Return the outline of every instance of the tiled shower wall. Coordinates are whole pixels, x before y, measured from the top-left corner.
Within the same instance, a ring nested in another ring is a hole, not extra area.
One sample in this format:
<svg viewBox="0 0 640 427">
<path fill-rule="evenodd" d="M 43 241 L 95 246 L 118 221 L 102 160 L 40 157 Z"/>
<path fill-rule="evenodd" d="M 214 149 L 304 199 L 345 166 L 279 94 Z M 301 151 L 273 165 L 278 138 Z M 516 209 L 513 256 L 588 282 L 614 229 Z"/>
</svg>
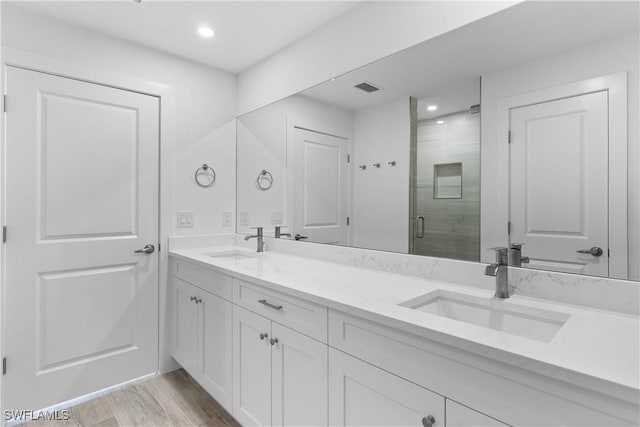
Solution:
<svg viewBox="0 0 640 427">
<path fill-rule="evenodd" d="M 418 122 L 417 135 L 417 185 L 416 216 L 424 217 L 424 238 L 414 238 L 414 253 L 427 256 L 451 258 L 478 262 L 480 258 L 480 114 L 472 114 L 467 111 Z M 462 198 L 454 199 L 434 199 L 434 166 L 439 164 L 462 163 Z M 437 120 L 445 123 L 438 124 Z"/>
</svg>

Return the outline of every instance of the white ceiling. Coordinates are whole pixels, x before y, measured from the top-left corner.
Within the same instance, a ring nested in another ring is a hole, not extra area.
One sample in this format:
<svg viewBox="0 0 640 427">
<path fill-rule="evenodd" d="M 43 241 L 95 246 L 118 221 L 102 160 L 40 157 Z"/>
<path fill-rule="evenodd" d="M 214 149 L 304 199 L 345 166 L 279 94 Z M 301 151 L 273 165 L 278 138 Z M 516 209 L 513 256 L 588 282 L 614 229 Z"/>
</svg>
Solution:
<svg viewBox="0 0 640 427">
<path fill-rule="evenodd" d="M 15 1 L 10 4 L 98 32 L 153 48 L 233 73 L 239 73 L 294 42 L 355 6 L 359 1 L 181 1 L 143 0 L 139 3 L 129 0 L 85 1 Z M 210 39 L 205 39 L 196 34 L 199 26 L 211 26 L 217 35 Z"/>
<path fill-rule="evenodd" d="M 390 101 L 403 96 L 420 98 L 418 119 L 429 119 L 445 114 L 464 110 L 480 102 L 480 75 L 503 69 L 601 40 L 632 32 L 638 32 L 639 22 L 639 2 L 619 1 L 533 1 L 519 4 L 503 11 L 393 55 L 314 87 L 301 93 L 305 96 L 353 111 Z M 367 81 L 383 89 L 369 94 L 352 87 L 363 81 Z M 429 103 L 438 105 L 438 110 L 432 113 L 423 110 Z"/>
</svg>

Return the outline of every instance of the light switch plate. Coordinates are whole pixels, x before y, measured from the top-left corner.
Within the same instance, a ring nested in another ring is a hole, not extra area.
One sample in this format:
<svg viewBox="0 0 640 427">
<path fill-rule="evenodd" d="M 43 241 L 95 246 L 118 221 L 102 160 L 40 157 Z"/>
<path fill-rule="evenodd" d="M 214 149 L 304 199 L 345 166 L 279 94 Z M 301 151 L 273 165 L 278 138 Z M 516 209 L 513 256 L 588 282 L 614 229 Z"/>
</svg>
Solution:
<svg viewBox="0 0 640 427">
<path fill-rule="evenodd" d="M 247 211 L 240 211 L 239 214 L 239 219 L 240 225 L 244 226 L 248 226 L 249 224 L 249 212 Z"/>
<path fill-rule="evenodd" d="M 228 227 L 232 226 L 232 215 L 233 215 L 232 211 L 227 210 L 222 212 L 222 224 L 224 227 Z"/>
<path fill-rule="evenodd" d="M 271 212 L 271 224 L 274 225 L 282 225 L 283 223 L 283 211 L 279 211 L 275 210 Z"/>
<path fill-rule="evenodd" d="M 177 213 L 177 228 L 194 228 L 194 211 L 188 210 L 178 210 Z"/>
</svg>

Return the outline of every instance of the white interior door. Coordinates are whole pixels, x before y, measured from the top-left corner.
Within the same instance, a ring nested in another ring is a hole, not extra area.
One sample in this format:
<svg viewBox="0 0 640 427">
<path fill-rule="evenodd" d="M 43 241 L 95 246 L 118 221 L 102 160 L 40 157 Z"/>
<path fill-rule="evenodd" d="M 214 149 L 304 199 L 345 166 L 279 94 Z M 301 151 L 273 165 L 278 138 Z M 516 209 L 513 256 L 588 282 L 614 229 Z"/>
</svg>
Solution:
<svg viewBox="0 0 640 427">
<path fill-rule="evenodd" d="M 6 117 L 6 218 L 8 237 L 6 248 L 5 349 L 7 364 L 5 403 L 6 409 L 37 409 L 157 371 L 158 315 L 158 253 L 133 253 L 147 245 L 158 245 L 158 190 L 159 100 L 155 97 L 8 66 L 7 81 L 8 110 Z"/>
<path fill-rule="evenodd" d="M 294 173 L 295 187 L 294 203 L 295 219 L 292 234 L 300 234 L 315 242 L 339 244 L 348 244 L 347 220 L 348 204 L 347 200 L 348 194 L 348 140 L 343 138 L 295 127 Z"/>
<path fill-rule="evenodd" d="M 608 277 L 608 95 L 606 90 L 512 109 L 510 117 L 511 144 L 510 149 L 511 161 L 510 200 L 511 242 L 524 243 L 522 254 L 530 258 L 527 267 Z M 601 248 L 602 254 L 581 253 L 592 248 Z"/>
</svg>

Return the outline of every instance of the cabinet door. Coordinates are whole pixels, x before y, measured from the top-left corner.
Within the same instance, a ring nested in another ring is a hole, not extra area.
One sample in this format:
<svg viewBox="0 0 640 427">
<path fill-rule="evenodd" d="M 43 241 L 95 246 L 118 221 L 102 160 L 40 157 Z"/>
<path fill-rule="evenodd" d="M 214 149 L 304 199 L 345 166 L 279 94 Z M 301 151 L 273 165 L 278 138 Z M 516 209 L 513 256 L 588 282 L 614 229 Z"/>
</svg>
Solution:
<svg viewBox="0 0 640 427">
<path fill-rule="evenodd" d="M 173 284 L 172 291 L 172 303 L 174 315 L 173 328 L 173 349 L 172 354 L 176 361 L 188 372 L 194 377 L 198 376 L 199 357 L 198 356 L 199 334 L 199 323 L 198 306 L 195 299 L 198 294 L 197 288 L 177 278 L 175 276 L 172 280 Z"/>
<path fill-rule="evenodd" d="M 271 321 L 235 305 L 233 305 L 233 415 L 240 424 L 247 426 L 266 426 L 271 425 L 271 347 L 269 341 L 271 334 Z"/>
<path fill-rule="evenodd" d="M 445 403 L 443 397 L 367 363 L 330 348 L 329 353 L 329 423 L 333 426 L 414 426 L 421 427 L 428 424 L 428 416 L 434 417 L 435 421 L 432 425 L 436 427 L 444 426 Z"/>
<path fill-rule="evenodd" d="M 507 425 L 500 422 L 479 412 L 473 410 L 448 399 L 446 401 L 446 427 L 507 427 Z"/>
<path fill-rule="evenodd" d="M 272 411 L 273 426 L 326 426 L 328 422 L 327 406 L 328 370 L 327 361 L 328 346 L 300 333 L 273 322 L 272 327 L 272 392 Z"/>
<path fill-rule="evenodd" d="M 202 347 L 200 353 L 202 358 L 199 382 L 208 393 L 227 410 L 231 412 L 232 392 L 232 303 L 205 291 L 199 290 L 199 305 L 202 318 L 200 324 L 202 326 L 200 340 Z"/>
</svg>

